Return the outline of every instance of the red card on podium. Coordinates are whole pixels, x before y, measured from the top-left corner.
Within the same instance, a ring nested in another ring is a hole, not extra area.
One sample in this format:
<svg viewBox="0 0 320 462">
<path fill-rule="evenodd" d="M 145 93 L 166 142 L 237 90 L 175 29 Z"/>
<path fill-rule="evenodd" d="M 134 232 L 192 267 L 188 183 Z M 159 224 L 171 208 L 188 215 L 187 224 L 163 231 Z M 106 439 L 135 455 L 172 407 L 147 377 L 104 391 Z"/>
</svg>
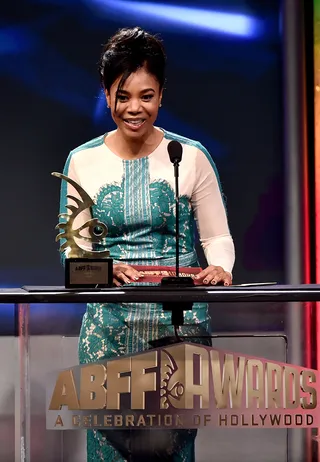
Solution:
<svg viewBox="0 0 320 462">
<path fill-rule="evenodd" d="M 143 274 L 143 278 L 140 282 L 153 283 L 160 283 L 163 277 L 176 277 L 176 271 L 175 267 L 169 266 L 156 266 L 130 265 L 136 270 Z M 194 281 L 194 285 L 201 285 L 201 282 L 194 277 L 203 270 L 199 267 L 179 267 L 179 276 L 184 277 L 191 277 Z"/>
</svg>

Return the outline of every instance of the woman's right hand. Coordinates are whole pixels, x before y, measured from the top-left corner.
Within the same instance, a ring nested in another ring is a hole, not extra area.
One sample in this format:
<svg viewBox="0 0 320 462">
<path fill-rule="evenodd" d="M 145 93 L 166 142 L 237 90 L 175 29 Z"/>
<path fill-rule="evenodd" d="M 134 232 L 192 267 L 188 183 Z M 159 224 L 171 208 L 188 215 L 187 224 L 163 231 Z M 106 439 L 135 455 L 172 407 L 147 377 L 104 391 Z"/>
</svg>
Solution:
<svg viewBox="0 0 320 462">
<path fill-rule="evenodd" d="M 130 266 L 125 264 L 117 264 L 113 266 L 113 282 L 116 286 L 120 286 L 124 283 L 128 284 L 135 281 L 138 281 L 143 275 L 138 271 Z"/>
</svg>

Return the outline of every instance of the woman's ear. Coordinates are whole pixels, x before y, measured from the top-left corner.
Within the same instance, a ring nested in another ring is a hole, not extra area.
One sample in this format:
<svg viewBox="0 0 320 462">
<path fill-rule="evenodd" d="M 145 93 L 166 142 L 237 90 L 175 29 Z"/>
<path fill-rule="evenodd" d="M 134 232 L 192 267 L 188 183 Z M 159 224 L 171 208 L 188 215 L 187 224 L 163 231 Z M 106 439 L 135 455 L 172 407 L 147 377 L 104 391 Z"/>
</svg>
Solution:
<svg viewBox="0 0 320 462">
<path fill-rule="evenodd" d="M 162 103 L 163 93 L 163 88 L 160 92 L 159 103 L 159 107 L 162 107 Z"/>
<path fill-rule="evenodd" d="M 108 109 L 109 108 L 111 107 L 111 101 L 110 92 L 109 94 L 108 90 L 105 90 L 105 95 Z"/>
</svg>

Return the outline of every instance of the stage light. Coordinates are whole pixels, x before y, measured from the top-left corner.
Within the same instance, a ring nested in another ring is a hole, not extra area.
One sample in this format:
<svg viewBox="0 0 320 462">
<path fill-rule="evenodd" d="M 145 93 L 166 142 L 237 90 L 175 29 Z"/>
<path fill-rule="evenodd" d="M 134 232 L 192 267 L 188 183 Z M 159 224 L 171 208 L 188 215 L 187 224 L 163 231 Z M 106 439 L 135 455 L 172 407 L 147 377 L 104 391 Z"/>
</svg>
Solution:
<svg viewBox="0 0 320 462">
<path fill-rule="evenodd" d="M 109 15 L 113 12 L 119 12 L 122 16 L 126 15 L 137 20 L 150 19 L 154 21 L 161 21 L 163 25 L 174 25 L 177 27 L 181 26 L 185 29 L 187 27 L 217 33 L 227 34 L 242 37 L 253 37 L 259 35 L 262 28 L 261 24 L 256 18 L 243 14 L 232 13 L 199 8 L 155 3 L 121 0 L 90 0 L 91 5 L 95 5 Z"/>
</svg>

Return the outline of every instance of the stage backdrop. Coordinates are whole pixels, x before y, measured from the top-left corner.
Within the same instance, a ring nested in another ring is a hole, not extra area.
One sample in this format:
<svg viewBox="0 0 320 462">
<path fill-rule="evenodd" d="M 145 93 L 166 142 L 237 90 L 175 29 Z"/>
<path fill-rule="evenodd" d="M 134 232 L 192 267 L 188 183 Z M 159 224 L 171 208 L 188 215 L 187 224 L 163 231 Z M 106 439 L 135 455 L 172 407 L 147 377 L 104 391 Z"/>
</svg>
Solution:
<svg viewBox="0 0 320 462">
<path fill-rule="evenodd" d="M 59 262 L 58 246 L 55 241 L 60 181 L 50 176 L 52 171 L 61 171 L 70 150 L 114 127 L 100 89 L 97 68 L 102 43 L 120 27 L 139 25 L 162 36 L 168 55 L 168 81 L 158 122 L 159 126 L 201 142 L 210 152 L 218 168 L 227 202 L 230 225 L 236 247 L 235 281 L 283 280 L 283 176 L 281 66 L 281 32 L 279 28 L 279 0 L 203 0 L 199 1 L 165 0 L 159 2 L 116 0 L 27 0 L 7 2 L 3 9 L 0 33 L 1 157 L 0 180 L 2 194 L 1 205 L 2 209 L 0 279 L 1 287 L 29 284 L 63 284 L 63 272 Z"/>
</svg>

